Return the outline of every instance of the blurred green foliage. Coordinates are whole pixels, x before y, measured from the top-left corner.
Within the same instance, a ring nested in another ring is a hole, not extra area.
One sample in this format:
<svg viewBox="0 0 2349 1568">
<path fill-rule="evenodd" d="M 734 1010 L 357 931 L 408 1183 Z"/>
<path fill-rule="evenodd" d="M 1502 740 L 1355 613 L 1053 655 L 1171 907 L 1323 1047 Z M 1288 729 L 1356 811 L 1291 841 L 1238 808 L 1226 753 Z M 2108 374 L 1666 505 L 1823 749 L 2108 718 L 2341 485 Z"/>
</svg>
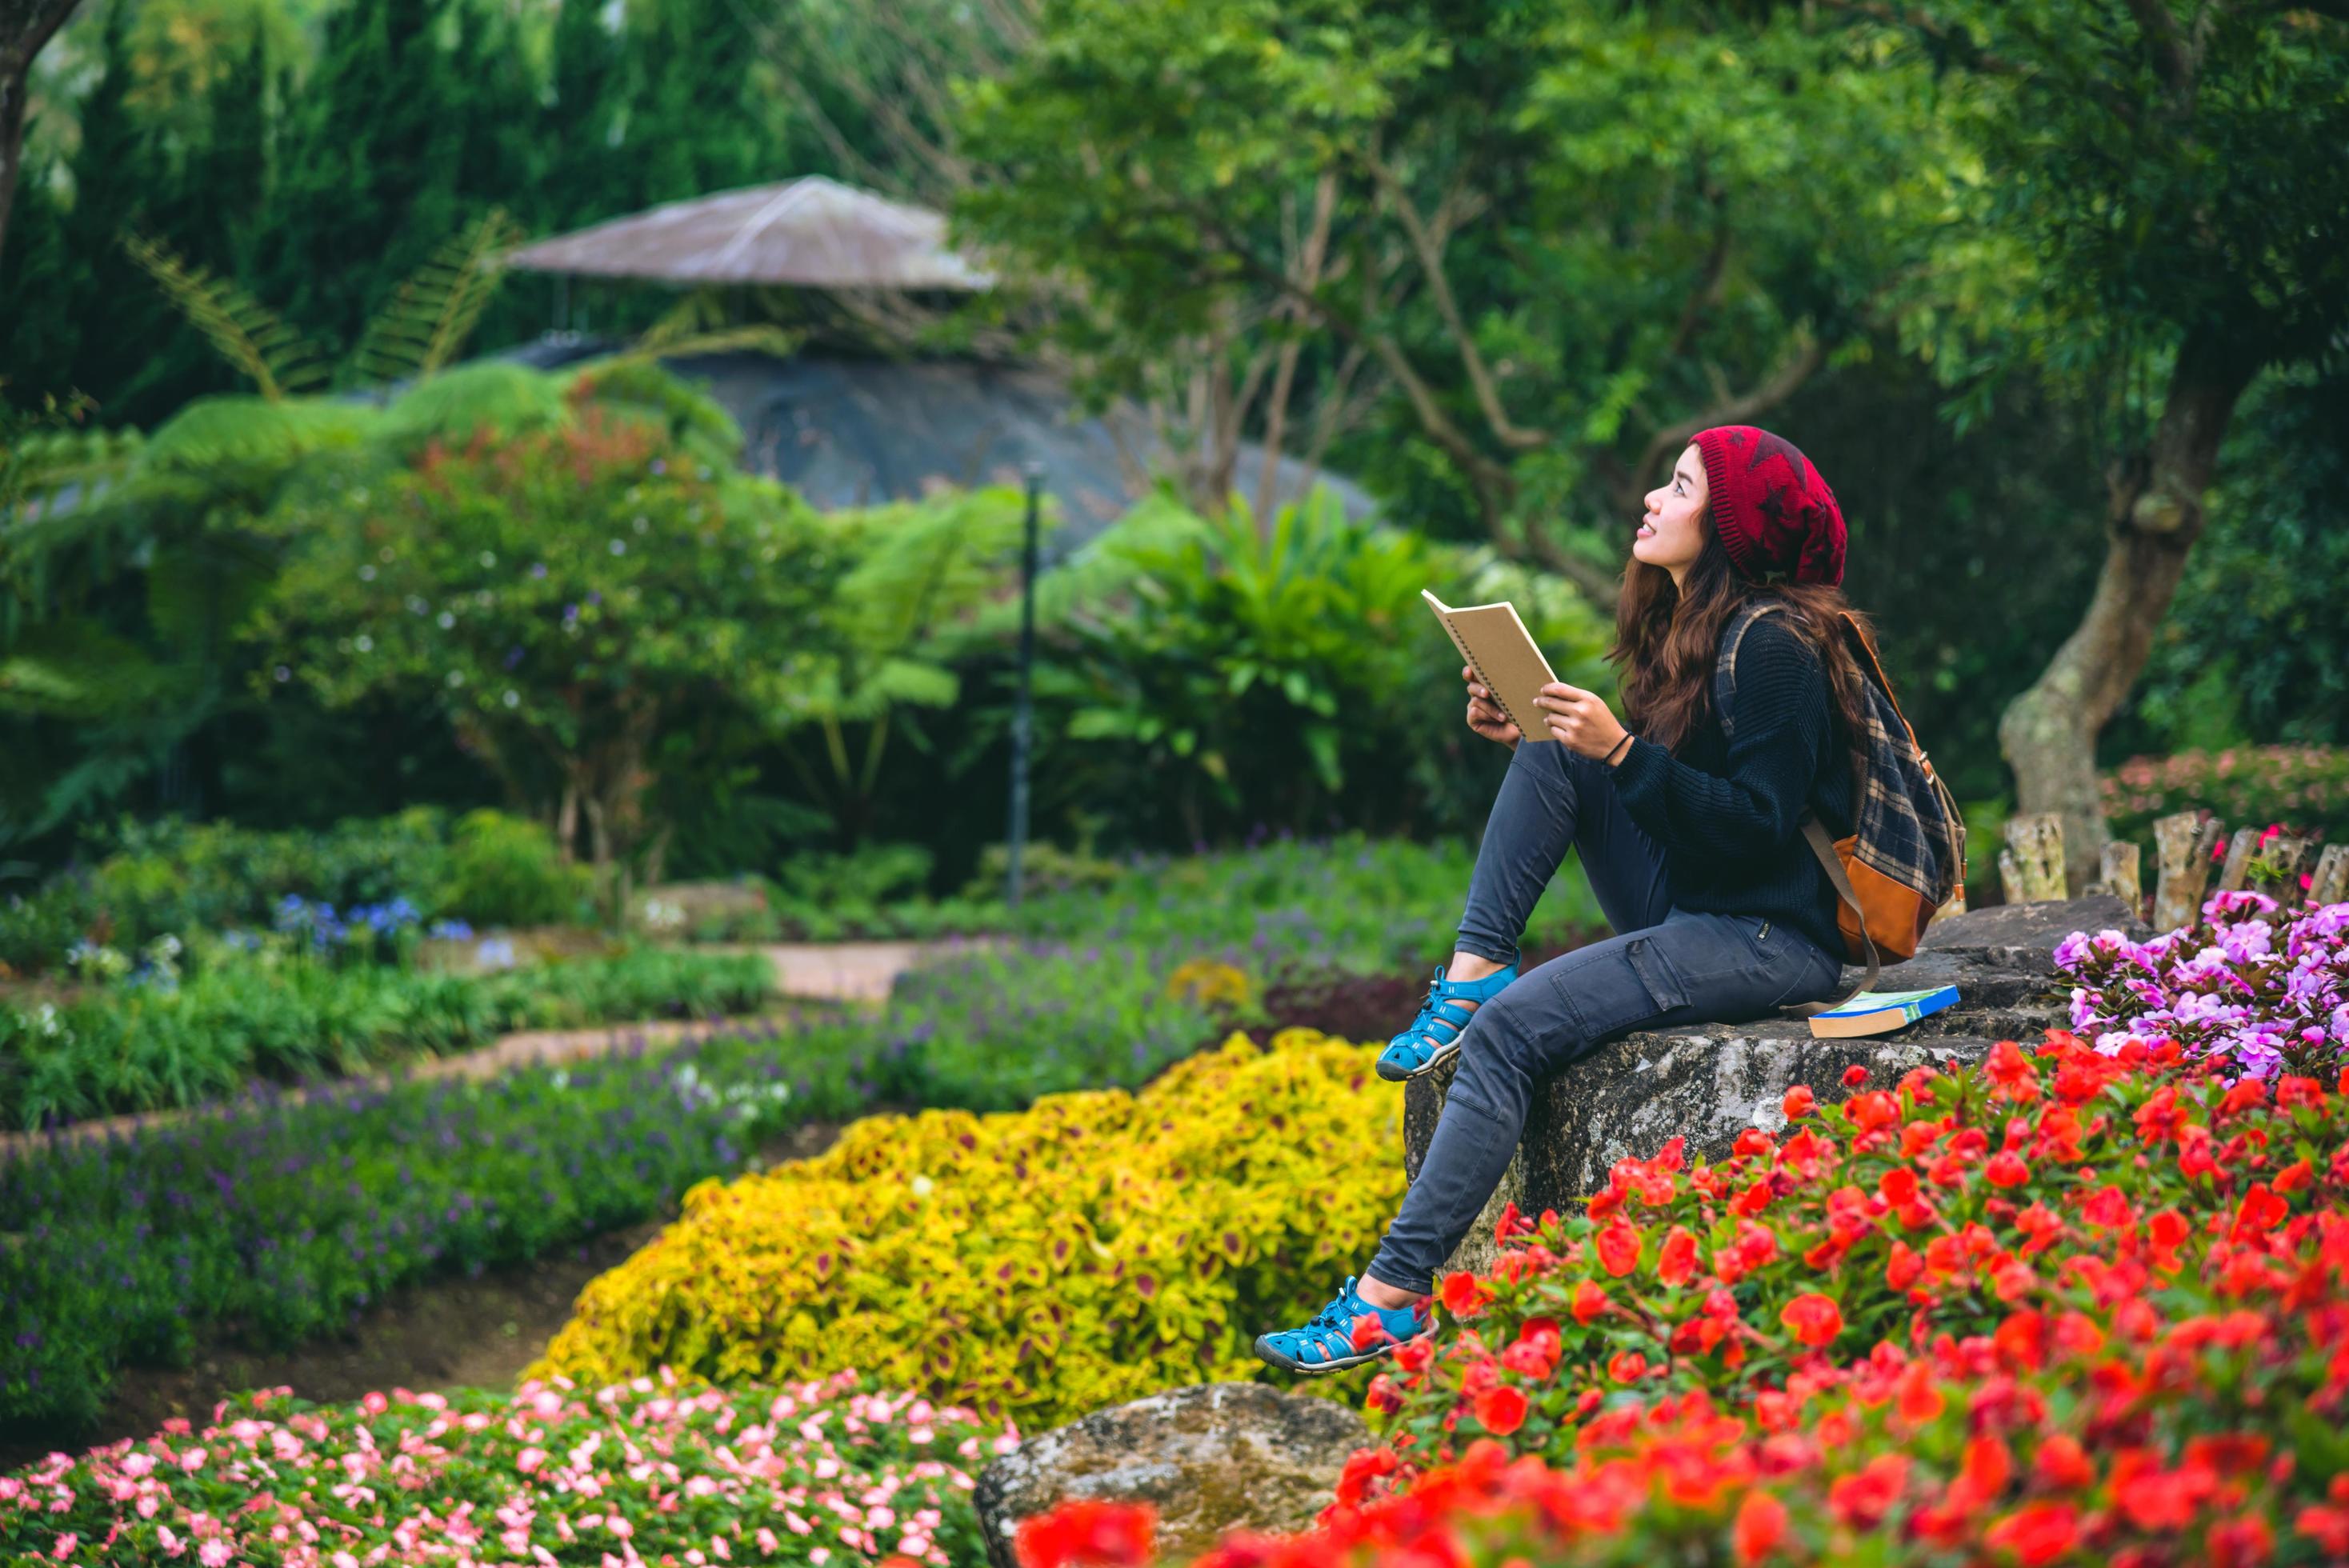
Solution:
<svg viewBox="0 0 2349 1568">
<path fill-rule="evenodd" d="M 0 833 L 30 865 L 59 863 L 80 825 L 122 810 L 317 825 L 413 801 L 514 804 L 557 821 L 569 767 L 646 873 L 712 878 L 909 840 L 931 852 L 927 895 L 959 888 L 1002 834 L 1010 662 L 1008 497 L 951 498 L 829 522 L 823 566 L 801 557 L 812 627 L 790 645 L 787 703 L 740 700 L 767 673 L 733 643 L 723 699 L 697 696 L 639 749 L 582 732 L 527 760 L 477 706 L 518 640 L 477 651 L 461 727 L 443 684 L 360 679 L 357 650 L 334 683 L 285 680 L 244 634 L 300 539 L 367 526 L 434 447 L 567 441 L 588 414 L 644 420 L 715 469 L 733 460 L 739 436 L 708 399 L 640 359 L 563 380 L 498 360 L 443 370 L 388 407 L 220 396 L 231 380 L 118 241 L 147 233 L 357 371 L 368 322 L 440 320 L 402 284 L 449 273 L 448 247 L 502 208 L 536 233 L 792 168 L 941 200 L 971 170 L 965 231 L 1081 284 L 1089 306 L 1054 318 L 1088 392 L 1236 389 L 1294 350 L 1293 451 L 1323 393 L 1356 377 L 1322 461 L 1369 481 L 1404 531 L 1345 538 L 1310 502 L 1208 520 L 1157 497 L 1044 581 L 1045 673 L 1035 783 L 1040 833 L 1119 848 L 1236 841 L 1256 829 L 1463 831 L 1482 820 L 1501 758 L 1460 727 L 1446 645 L 1389 593 L 1415 572 L 1447 599 L 1558 603 L 1537 631 L 1567 677 L 1605 691 L 1604 626 L 1565 587 L 1611 576 L 1659 440 L 1728 405 L 1795 435 L 1836 485 L 1852 531 L 1848 591 L 1880 621 L 1904 706 L 1958 795 L 1991 809 L 2012 793 L 1995 722 L 2074 627 L 2104 558 L 2107 476 L 2141 447 L 2189 317 L 2275 358 L 2321 352 L 2344 289 L 2339 163 L 2304 156 L 2341 115 L 2339 19 L 2289 7 L 2215 14 L 2197 41 L 2198 91 L 2178 100 L 2152 10 L 2100 0 L 1754 9 L 1688 0 L 1627 12 L 1144 1 L 1046 6 L 1035 37 L 936 0 L 787 0 L 750 23 L 719 0 L 572 1 L 522 14 L 452 0 L 222 5 L 93 9 L 58 44 L 1 276 L 0 370 L 18 405 L 80 389 L 118 432 L 19 440 L 84 503 L 8 528 L 0 670 Z M 2139 688 L 2098 746 L 2106 764 L 2172 748 L 2338 741 L 2348 680 L 2333 579 L 2343 383 L 2333 366 L 2274 372 L 2242 402 L 2202 538 Z M 507 341 L 546 320 L 553 284 L 532 276 L 482 304 L 477 336 Z M 657 307 L 582 281 L 570 300 L 615 325 Z M 1318 279 L 1295 270 L 1324 189 L 1330 205 Z M 1449 552 L 1459 538 L 1548 564 L 1551 575 Z M 435 567 L 424 599 L 482 586 Z M 947 163 L 915 156 L 906 129 L 955 150 Z M 553 508 L 543 473 L 514 491 Z M 584 803 L 570 839 L 595 855 Z"/>
<path fill-rule="evenodd" d="M 1376 831 L 1450 830 L 1468 825 L 1482 806 L 1459 800 L 1450 776 L 1464 696 L 1454 652 L 1420 595 L 1430 588 L 1453 603 L 1511 596 L 1561 678 L 1612 693 L 1612 672 L 1599 660 L 1610 632 L 1566 583 L 1407 531 L 1350 521 L 1325 491 L 1260 520 L 1241 501 L 1218 519 L 1199 518 L 1164 490 L 1076 554 L 1059 590 L 1040 609 L 1047 657 L 1038 693 L 1052 749 L 1055 793 L 1122 803 L 1123 827 L 1145 841 L 1211 842 L 1257 828 L 1321 833 L 1344 825 Z"/>
<path fill-rule="evenodd" d="M 164 936 L 269 927 L 286 898 L 344 910 L 405 900 L 421 923 L 448 919 L 486 927 L 575 922 L 590 913 L 585 868 L 562 861 L 544 826 L 487 810 L 469 811 L 454 821 L 438 807 L 419 804 L 386 818 L 349 819 L 323 830 L 266 830 L 229 824 L 125 819 L 91 839 L 105 851 L 93 860 L 0 900 L 0 965 L 20 976 L 57 968 L 78 942 L 139 950 Z"/>
<path fill-rule="evenodd" d="M 369 482 L 336 481 L 274 514 L 270 525 L 295 548 L 252 626 L 273 670 L 254 673 L 256 689 L 297 682 L 331 707 L 388 692 L 434 690 L 455 729 L 511 791 L 600 869 L 626 866 L 664 830 L 649 811 L 655 751 L 675 728 L 731 707 L 775 723 L 802 696 L 792 657 L 816 646 L 822 531 L 806 507 L 781 487 L 709 462 L 636 421 L 589 417 L 505 440 L 481 433 L 460 452 L 429 448 L 412 465 Z"/>
<path fill-rule="evenodd" d="M 480 1047 L 512 1030 L 631 1023 L 661 1016 L 715 1017 L 754 1011 L 768 1001 L 774 977 L 763 957 L 649 948 L 479 975 L 426 972 L 393 965 L 337 966 L 310 955 L 304 944 L 271 942 L 252 952 L 202 936 L 190 947 L 188 973 L 172 982 L 130 977 L 51 999 L 0 998 L 0 1125 L 19 1130 L 101 1115 L 188 1107 L 231 1096 L 257 1079 L 282 1083 L 344 1077 Z"/>
</svg>

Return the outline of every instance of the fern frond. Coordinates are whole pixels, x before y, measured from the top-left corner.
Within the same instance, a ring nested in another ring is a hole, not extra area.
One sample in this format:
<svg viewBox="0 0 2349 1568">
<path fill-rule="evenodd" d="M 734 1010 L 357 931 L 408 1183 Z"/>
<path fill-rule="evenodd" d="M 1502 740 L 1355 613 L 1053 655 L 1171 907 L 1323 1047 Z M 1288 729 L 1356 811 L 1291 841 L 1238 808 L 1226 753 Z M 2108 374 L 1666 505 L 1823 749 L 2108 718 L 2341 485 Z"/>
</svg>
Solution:
<svg viewBox="0 0 2349 1568">
<path fill-rule="evenodd" d="M 36 431 L 0 444 L 0 529 L 42 513 L 49 500 L 70 487 L 78 487 L 85 505 L 89 495 L 122 479 L 143 446 L 143 437 L 136 429 Z"/>
<path fill-rule="evenodd" d="M 274 403 L 290 395 L 323 387 L 328 370 L 316 347 L 231 280 L 216 277 L 202 266 L 184 262 L 165 244 L 141 236 L 126 235 L 121 242 L 134 261 L 149 273 L 182 315 L 208 338 L 222 356 L 254 380 L 262 395 Z"/>
<path fill-rule="evenodd" d="M 400 284 L 390 302 L 371 321 L 350 363 L 362 382 L 373 385 L 430 377 L 452 361 L 503 279 L 498 258 L 525 238 L 519 225 L 502 209 L 493 209 L 441 245 L 419 269 Z"/>
<path fill-rule="evenodd" d="M 765 325 L 684 333 L 656 340 L 659 323 L 627 348 L 595 361 L 590 374 L 597 374 L 614 367 L 644 364 L 665 359 L 757 348 L 779 358 L 790 358 L 805 340 L 805 334 Z"/>
<path fill-rule="evenodd" d="M 689 290 L 637 337 L 636 348 L 658 348 L 704 334 L 724 330 L 729 326 L 727 303 L 719 288 L 705 286 Z"/>
</svg>

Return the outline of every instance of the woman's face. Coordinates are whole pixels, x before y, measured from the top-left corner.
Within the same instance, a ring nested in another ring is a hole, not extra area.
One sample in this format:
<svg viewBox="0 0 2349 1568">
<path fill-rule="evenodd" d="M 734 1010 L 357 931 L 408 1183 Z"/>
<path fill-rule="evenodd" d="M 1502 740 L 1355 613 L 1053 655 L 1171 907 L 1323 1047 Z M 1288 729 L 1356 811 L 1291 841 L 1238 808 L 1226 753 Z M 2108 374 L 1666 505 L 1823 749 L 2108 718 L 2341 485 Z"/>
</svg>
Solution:
<svg viewBox="0 0 2349 1568">
<path fill-rule="evenodd" d="M 1632 548 L 1633 559 L 1671 571 L 1677 586 L 1698 558 L 1711 527 L 1707 509 L 1707 482 L 1700 450 L 1692 442 L 1682 450 L 1664 483 L 1646 495 L 1645 512 Z"/>
</svg>

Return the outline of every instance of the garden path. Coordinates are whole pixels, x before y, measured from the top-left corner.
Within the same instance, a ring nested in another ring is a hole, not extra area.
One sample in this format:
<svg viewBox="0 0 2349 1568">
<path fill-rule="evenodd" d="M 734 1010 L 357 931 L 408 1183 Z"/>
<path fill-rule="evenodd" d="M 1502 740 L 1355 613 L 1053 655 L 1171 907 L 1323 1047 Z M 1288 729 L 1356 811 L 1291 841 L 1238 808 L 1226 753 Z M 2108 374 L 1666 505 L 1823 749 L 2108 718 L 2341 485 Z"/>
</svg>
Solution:
<svg viewBox="0 0 2349 1568">
<path fill-rule="evenodd" d="M 885 1001 L 896 977 L 931 948 L 947 944 L 902 941 L 864 941 L 826 944 L 769 944 L 750 949 L 764 953 L 776 971 L 778 991 L 786 995 L 847 1000 Z"/>
<path fill-rule="evenodd" d="M 405 1075 L 420 1080 L 459 1076 L 481 1079 L 525 1066 L 594 1058 L 641 1043 L 664 1047 L 734 1028 L 787 1022 L 788 1013 L 766 1012 L 717 1020 L 661 1020 L 511 1033 L 478 1050 L 405 1064 Z M 732 949 L 762 953 L 775 968 L 777 994 L 795 999 L 874 1004 L 885 1000 L 896 977 L 930 950 L 970 945 L 968 938 L 954 943 L 885 942 L 745 944 Z M 200 1107 L 93 1119 L 71 1124 L 57 1133 L 0 1132 L 0 1161 L 56 1136 L 77 1140 L 163 1125 L 204 1109 Z M 343 1079 L 290 1094 L 295 1101 L 321 1090 L 348 1088 L 353 1080 Z M 378 1085 L 391 1081 L 397 1073 L 374 1073 L 360 1080 Z"/>
</svg>

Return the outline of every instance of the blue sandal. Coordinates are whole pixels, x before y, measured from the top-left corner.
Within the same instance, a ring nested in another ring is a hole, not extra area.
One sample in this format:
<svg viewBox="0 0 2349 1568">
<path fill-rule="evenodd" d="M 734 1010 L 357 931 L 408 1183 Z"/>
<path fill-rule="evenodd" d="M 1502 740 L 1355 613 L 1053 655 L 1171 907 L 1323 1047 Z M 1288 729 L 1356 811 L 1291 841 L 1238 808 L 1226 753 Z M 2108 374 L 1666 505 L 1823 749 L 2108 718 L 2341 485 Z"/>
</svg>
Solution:
<svg viewBox="0 0 2349 1568">
<path fill-rule="evenodd" d="M 1434 1333 L 1433 1313 L 1427 1301 L 1402 1308 L 1380 1309 L 1362 1299 L 1356 1291 L 1357 1276 L 1348 1276 L 1337 1297 L 1299 1328 L 1260 1335 L 1254 1343 L 1255 1354 L 1269 1364 L 1294 1372 L 1315 1374 L 1346 1369 L 1390 1354 L 1402 1342 Z M 1366 1343 L 1358 1347 L 1353 1326 L 1365 1315 L 1375 1319 L 1382 1334 L 1365 1333 Z"/>
<path fill-rule="evenodd" d="M 1514 963 L 1480 981 L 1446 982 L 1444 966 L 1437 966 L 1423 1007 L 1411 1025 L 1392 1038 L 1375 1064 L 1379 1076 L 1390 1081 L 1405 1081 L 1428 1072 L 1458 1051 L 1462 1035 L 1475 1012 L 1456 1005 L 1462 1000 L 1485 1005 L 1517 978 L 1518 969 Z"/>
</svg>

